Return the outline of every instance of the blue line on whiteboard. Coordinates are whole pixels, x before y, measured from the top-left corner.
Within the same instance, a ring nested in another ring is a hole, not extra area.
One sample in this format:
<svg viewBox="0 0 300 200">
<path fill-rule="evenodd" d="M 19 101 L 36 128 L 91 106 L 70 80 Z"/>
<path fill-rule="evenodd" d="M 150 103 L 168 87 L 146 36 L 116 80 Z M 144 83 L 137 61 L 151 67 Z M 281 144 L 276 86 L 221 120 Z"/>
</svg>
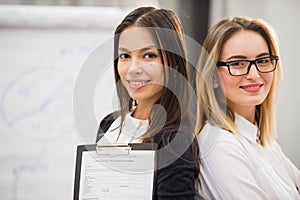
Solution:
<svg viewBox="0 0 300 200">
<path fill-rule="evenodd" d="M 48 104 L 50 104 L 56 97 L 57 99 L 57 91 L 54 91 L 53 93 L 49 95 L 50 96 L 43 101 L 45 102 L 43 102 L 38 106 L 36 108 L 26 112 L 22 113 L 18 116 L 12 119 L 7 120 L 7 123 L 11 126 L 21 120 L 35 113 L 40 112 L 46 108 Z M 66 84 L 66 81 L 65 81 L 56 89 L 59 90 L 60 90 L 64 88 Z"/>
<path fill-rule="evenodd" d="M 13 196 L 13 200 L 18 200 L 22 187 L 22 185 L 29 175 L 33 175 L 38 173 L 47 171 L 47 161 L 43 162 L 43 157 L 46 149 L 49 143 L 61 139 L 64 134 L 74 133 L 73 119 L 72 112 L 73 79 L 73 75 L 68 72 L 74 73 L 74 63 L 77 63 L 78 59 L 86 56 L 92 50 L 95 43 L 91 43 L 90 47 L 86 45 L 79 48 L 65 48 L 60 50 L 56 59 L 49 65 L 45 65 L 32 67 L 28 70 L 22 72 L 7 84 L 0 96 L 0 116 L 13 132 L 23 136 L 40 146 L 34 148 L 38 151 L 31 154 L 27 152 L 27 154 L 23 151 L 16 155 L 0 156 L 0 162 L 5 163 L 9 161 L 17 162 L 19 164 L 14 164 L 10 169 L 13 176 L 13 183 L 12 188 Z M 50 133 L 52 127 L 56 128 L 52 132 L 56 135 L 48 135 L 41 133 L 36 129 L 37 125 L 45 127 Z M 43 123 L 33 124 L 30 120 L 38 119 L 38 117 L 42 117 Z M 29 132 L 40 134 L 39 137 L 25 134 Z M 52 79 L 56 80 L 54 87 L 48 84 Z M 27 125 L 27 129 L 23 129 L 20 125 L 23 121 Z M 66 117 L 71 121 L 65 123 Z M 11 115 L 10 111 L 17 111 Z M 64 58 L 68 55 L 68 59 Z M 44 71 L 46 75 L 42 75 Z M 26 105 L 27 101 L 29 106 Z"/>
<path fill-rule="evenodd" d="M 32 133 L 37 132 L 38 129 L 51 132 L 51 134 L 41 134 L 41 136 L 36 137 L 32 137 L 32 139 L 46 140 L 57 138 L 63 134 L 66 134 L 66 130 L 70 130 L 73 126 L 72 115 L 72 93 L 73 95 L 72 81 L 68 78 L 64 76 L 58 70 L 54 70 L 53 67 L 34 67 L 29 70 L 24 72 L 10 82 L 4 90 L 0 103 L 0 112 L 5 123 L 10 127 L 24 135 L 27 130 L 27 138 L 30 132 Z M 70 119 L 69 123 L 64 123 L 64 119 Z M 24 124 L 29 130 L 24 129 Z M 56 81 L 50 82 L 51 78 Z M 50 130 L 46 130 L 47 127 Z"/>
<path fill-rule="evenodd" d="M 26 164 L 21 165 L 12 169 L 13 173 L 13 185 L 12 190 L 13 196 L 13 200 L 17 200 L 18 199 L 18 195 L 17 197 L 19 191 L 18 184 L 19 183 L 21 178 L 24 173 L 29 173 L 34 174 L 38 172 L 39 171 L 46 171 L 47 167 L 44 165 L 37 159 L 34 163 L 30 165 Z"/>
</svg>

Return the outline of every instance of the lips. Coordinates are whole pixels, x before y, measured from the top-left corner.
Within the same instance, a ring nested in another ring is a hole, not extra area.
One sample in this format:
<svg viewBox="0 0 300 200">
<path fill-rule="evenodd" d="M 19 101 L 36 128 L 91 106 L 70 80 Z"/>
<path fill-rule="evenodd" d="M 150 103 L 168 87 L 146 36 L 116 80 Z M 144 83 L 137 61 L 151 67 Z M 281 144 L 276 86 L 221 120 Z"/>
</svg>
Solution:
<svg viewBox="0 0 300 200">
<path fill-rule="evenodd" d="M 242 89 L 248 92 L 259 92 L 261 88 L 263 85 L 264 84 L 260 84 L 256 83 L 258 84 L 249 84 L 241 86 L 239 87 Z"/>
</svg>

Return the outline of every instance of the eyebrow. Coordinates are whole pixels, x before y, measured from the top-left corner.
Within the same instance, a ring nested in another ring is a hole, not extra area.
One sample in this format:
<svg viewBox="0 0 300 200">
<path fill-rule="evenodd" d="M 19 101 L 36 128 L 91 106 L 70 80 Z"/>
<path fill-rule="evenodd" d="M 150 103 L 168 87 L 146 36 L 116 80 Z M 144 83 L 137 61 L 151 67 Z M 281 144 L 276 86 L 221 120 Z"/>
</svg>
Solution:
<svg viewBox="0 0 300 200">
<path fill-rule="evenodd" d="M 243 55 L 233 55 L 235 56 L 231 56 L 225 60 L 236 59 L 247 59 L 247 57 Z M 270 54 L 266 52 L 259 54 L 255 57 L 258 58 L 264 56 L 269 56 Z"/>
<path fill-rule="evenodd" d="M 151 49 L 156 49 L 158 48 L 154 45 L 150 45 L 143 48 L 137 49 L 134 50 L 138 50 L 143 52 Z M 124 47 L 119 47 L 118 50 L 121 51 L 125 52 L 129 52 L 131 51 Z"/>
</svg>

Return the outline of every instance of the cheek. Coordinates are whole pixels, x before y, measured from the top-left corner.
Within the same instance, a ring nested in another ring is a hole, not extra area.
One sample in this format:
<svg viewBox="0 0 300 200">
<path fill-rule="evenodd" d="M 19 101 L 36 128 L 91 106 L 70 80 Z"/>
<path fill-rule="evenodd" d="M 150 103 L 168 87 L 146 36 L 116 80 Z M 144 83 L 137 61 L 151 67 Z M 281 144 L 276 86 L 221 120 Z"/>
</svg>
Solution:
<svg viewBox="0 0 300 200">
<path fill-rule="evenodd" d="M 233 86 L 234 84 L 235 86 L 237 82 L 236 77 L 231 76 L 228 72 L 227 69 L 221 69 L 220 68 L 219 73 L 220 84 L 224 93 L 227 90 L 231 90 Z"/>
<path fill-rule="evenodd" d="M 117 69 L 119 77 L 120 77 L 118 85 L 119 84 L 122 84 L 125 88 L 126 86 L 126 82 L 125 77 L 127 73 L 128 69 L 123 65 L 118 64 L 118 68 Z"/>
<path fill-rule="evenodd" d="M 117 66 L 118 73 L 121 78 L 127 73 L 128 69 L 124 64 L 122 64 L 118 63 L 118 68 Z"/>
<path fill-rule="evenodd" d="M 264 74 L 263 78 L 267 86 L 268 91 L 271 87 L 273 82 L 273 80 L 274 74 L 272 73 L 266 73 L 268 74 Z"/>
<path fill-rule="evenodd" d="M 159 83 L 163 83 L 164 81 L 164 69 L 162 65 L 163 64 L 159 64 L 155 63 L 156 64 L 152 64 L 147 66 L 142 69 L 144 69 L 144 73 L 151 77 L 154 82 Z M 167 70 L 166 68 L 165 70 Z"/>
<path fill-rule="evenodd" d="M 163 66 L 160 65 L 155 71 L 157 79 L 158 82 L 163 85 L 164 83 L 164 73 Z"/>
</svg>

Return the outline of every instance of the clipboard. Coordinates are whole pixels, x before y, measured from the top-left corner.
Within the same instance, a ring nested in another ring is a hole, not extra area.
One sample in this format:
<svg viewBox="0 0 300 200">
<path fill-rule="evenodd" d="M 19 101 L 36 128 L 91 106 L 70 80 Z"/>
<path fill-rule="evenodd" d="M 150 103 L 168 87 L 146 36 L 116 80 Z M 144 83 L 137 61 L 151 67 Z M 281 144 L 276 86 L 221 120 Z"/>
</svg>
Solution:
<svg viewBox="0 0 300 200">
<path fill-rule="evenodd" d="M 104 200 L 125 199 L 135 200 L 140 199 L 152 199 L 154 179 L 154 174 L 156 159 L 156 153 L 157 145 L 150 143 L 131 143 L 127 144 L 118 144 L 100 145 L 96 144 L 82 145 L 78 145 L 77 149 L 74 186 L 73 196 L 73 200 L 98 199 Z"/>
</svg>

